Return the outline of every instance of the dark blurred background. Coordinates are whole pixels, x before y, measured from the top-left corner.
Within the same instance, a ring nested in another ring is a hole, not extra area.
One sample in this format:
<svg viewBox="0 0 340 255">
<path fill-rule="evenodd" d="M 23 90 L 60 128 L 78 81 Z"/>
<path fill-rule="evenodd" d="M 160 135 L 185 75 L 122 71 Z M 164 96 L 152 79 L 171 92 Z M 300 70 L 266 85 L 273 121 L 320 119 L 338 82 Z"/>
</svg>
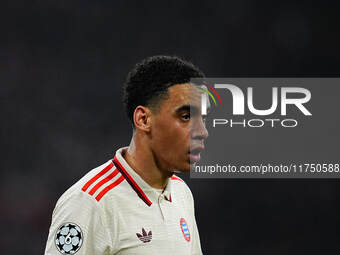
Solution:
<svg viewBox="0 0 340 255">
<path fill-rule="evenodd" d="M 52 211 L 58 198 L 64 191 L 89 170 L 110 159 L 118 148 L 126 145 L 130 142 L 131 131 L 121 103 L 121 86 L 127 73 L 136 62 L 147 56 L 158 54 L 176 54 L 194 62 L 210 77 L 339 77 L 340 46 L 338 5 L 328 1 L 254 1 L 248 0 L 226 1 L 143 1 L 76 0 L 72 1 L 50 0 L 25 1 L 21 0 L 10 0 L 0 2 L 0 47 L 1 181 L 0 185 L 1 207 L 0 215 L 1 223 L 0 244 L 1 254 L 40 254 L 44 252 Z M 340 224 L 340 182 L 336 180 L 220 180 L 189 179 L 188 175 L 183 177 L 190 186 L 195 197 L 197 218 L 204 254 L 332 254 L 340 252 Z"/>
</svg>

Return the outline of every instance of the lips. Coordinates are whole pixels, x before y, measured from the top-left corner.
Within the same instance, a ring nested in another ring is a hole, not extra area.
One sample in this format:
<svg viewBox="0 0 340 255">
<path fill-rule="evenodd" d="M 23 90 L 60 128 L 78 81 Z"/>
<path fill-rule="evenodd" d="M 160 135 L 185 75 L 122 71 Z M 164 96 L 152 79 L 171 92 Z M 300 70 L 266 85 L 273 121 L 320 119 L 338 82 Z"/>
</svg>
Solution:
<svg viewBox="0 0 340 255">
<path fill-rule="evenodd" d="M 205 148 L 202 146 L 198 146 L 200 147 L 193 147 L 190 151 L 189 153 L 190 161 L 195 163 L 199 161 L 200 161 L 200 152 Z"/>
</svg>

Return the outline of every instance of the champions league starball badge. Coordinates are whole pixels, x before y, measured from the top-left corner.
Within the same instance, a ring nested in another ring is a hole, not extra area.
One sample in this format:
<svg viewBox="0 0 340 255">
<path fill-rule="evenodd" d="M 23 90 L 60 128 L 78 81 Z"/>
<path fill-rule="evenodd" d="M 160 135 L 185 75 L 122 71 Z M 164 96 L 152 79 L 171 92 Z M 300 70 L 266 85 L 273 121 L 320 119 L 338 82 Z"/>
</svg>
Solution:
<svg viewBox="0 0 340 255">
<path fill-rule="evenodd" d="M 55 238 L 55 242 L 56 246 L 60 253 L 65 254 L 75 254 L 80 248 L 82 244 L 83 240 L 83 235 L 81 230 L 79 226 L 73 223 L 66 223 L 62 225 L 61 225 L 57 231 L 56 234 Z"/>
</svg>

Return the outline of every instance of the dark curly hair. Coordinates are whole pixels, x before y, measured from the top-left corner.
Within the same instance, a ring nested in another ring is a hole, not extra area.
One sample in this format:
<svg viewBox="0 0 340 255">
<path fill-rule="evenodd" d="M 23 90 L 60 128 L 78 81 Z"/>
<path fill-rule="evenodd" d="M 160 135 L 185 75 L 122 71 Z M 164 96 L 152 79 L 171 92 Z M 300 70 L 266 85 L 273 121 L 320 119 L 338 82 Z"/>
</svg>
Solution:
<svg viewBox="0 0 340 255">
<path fill-rule="evenodd" d="M 168 88 L 174 85 L 186 83 L 190 82 L 190 78 L 201 78 L 205 76 L 202 71 L 191 63 L 176 56 L 161 56 L 155 56 L 149 57 L 136 64 L 134 68 L 128 73 L 123 89 L 123 101 L 127 115 L 134 128 L 133 119 L 133 114 L 135 109 L 138 105 L 147 106 L 153 111 L 157 111 L 157 107 L 161 101 L 168 98 Z"/>
</svg>

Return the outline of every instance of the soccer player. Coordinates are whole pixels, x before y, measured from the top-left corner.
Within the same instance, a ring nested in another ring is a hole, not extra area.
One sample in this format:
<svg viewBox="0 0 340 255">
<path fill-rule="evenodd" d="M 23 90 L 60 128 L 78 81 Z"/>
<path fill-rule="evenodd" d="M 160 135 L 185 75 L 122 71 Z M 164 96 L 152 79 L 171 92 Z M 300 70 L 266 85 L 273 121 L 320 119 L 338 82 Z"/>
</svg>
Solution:
<svg viewBox="0 0 340 255">
<path fill-rule="evenodd" d="M 54 210 L 45 253 L 46 255 L 59 254 L 91 254 L 95 255 L 110 254 L 131 255 L 148 254 L 175 255 L 202 254 L 198 232 L 195 219 L 193 198 L 190 190 L 183 180 L 174 175 L 174 171 L 187 172 L 200 158 L 200 152 L 204 147 L 204 141 L 208 135 L 200 109 L 200 90 L 190 83 L 190 78 L 203 77 L 203 73 L 191 63 L 177 57 L 163 56 L 153 56 L 136 65 L 128 75 L 124 88 L 124 102 L 127 114 L 133 125 L 133 135 L 129 146 L 117 150 L 114 158 L 89 172 L 62 195 L 58 201 Z"/>
</svg>

